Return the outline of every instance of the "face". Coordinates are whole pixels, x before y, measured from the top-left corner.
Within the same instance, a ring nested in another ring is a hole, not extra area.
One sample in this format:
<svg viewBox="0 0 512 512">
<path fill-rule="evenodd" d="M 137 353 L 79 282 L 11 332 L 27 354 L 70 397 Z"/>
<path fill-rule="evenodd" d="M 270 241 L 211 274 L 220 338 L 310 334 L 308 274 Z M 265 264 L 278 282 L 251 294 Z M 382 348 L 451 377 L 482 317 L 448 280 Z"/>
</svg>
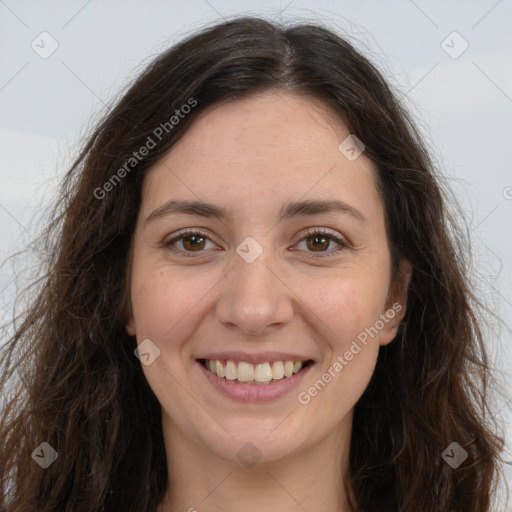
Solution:
<svg viewBox="0 0 512 512">
<path fill-rule="evenodd" d="M 392 284 L 390 250 L 386 234 L 383 203 L 376 189 L 375 168 L 364 152 L 354 160 L 354 152 L 338 147 L 350 133 L 320 100 L 288 94 L 264 93 L 209 108 L 198 117 L 177 144 L 148 172 L 143 185 L 142 202 L 134 235 L 131 280 L 131 311 L 126 331 L 136 337 L 146 378 L 162 407 L 164 430 L 170 438 L 182 439 L 206 453 L 239 463 L 247 450 L 257 450 L 262 461 L 274 461 L 310 450 L 326 439 L 349 433 L 353 408 L 370 381 L 380 346 L 391 342 L 404 311 L 405 288 Z"/>
</svg>

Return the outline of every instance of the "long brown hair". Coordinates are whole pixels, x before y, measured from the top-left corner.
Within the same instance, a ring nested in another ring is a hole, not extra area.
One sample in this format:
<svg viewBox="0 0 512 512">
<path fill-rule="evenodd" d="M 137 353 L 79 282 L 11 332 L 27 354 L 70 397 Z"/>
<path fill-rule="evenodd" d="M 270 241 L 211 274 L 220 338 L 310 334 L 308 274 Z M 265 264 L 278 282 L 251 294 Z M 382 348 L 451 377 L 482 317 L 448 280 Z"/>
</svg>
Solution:
<svg viewBox="0 0 512 512">
<path fill-rule="evenodd" d="M 395 271 L 401 257 L 413 264 L 406 315 L 395 340 L 380 351 L 374 375 L 355 409 L 347 485 L 353 490 L 353 511 L 488 512 L 498 473 L 502 440 L 495 434 L 487 396 L 489 369 L 478 313 L 478 303 L 472 293 L 467 270 L 464 239 L 449 211 L 439 176 L 412 121 L 377 69 L 345 40 L 322 26 L 310 24 L 284 26 L 254 17 L 243 17 L 220 23 L 192 35 L 156 58 L 97 126 L 64 179 L 54 217 L 42 236 L 48 250 L 43 274 L 31 290 L 33 298 L 3 349 L 1 386 L 8 394 L 0 425 L 0 511 L 5 512 L 155 511 L 166 490 L 167 473 L 159 404 L 142 373 L 140 362 L 134 356 L 135 338 L 127 335 L 124 326 L 128 297 L 129 249 L 140 204 L 141 183 L 148 168 L 171 148 L 199 113 L 209 106 L 265 90 L 287 91 L 323 100 L 365 145 L 366 154 L 376 165 Z M 469 453 L 466 461 L 454 470 L 441 456 L 453 441 Z M 57 460 L 43 470 L 31 455 L 45 441 L 59 454 Z"/>
</svg>

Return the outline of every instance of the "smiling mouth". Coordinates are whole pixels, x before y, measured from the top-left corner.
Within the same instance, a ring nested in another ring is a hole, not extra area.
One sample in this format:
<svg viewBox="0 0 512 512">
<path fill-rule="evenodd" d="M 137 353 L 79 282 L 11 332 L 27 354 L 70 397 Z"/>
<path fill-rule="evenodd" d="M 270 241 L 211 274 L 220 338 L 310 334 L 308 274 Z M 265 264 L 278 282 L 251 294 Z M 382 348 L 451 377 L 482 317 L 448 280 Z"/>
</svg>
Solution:
<svg viewBox="0 0 512 512">
<path fill-rule="evenodd" d="M 250 385 L 268 385 L 293 376 L 312 364 L 313 360 L 301 361 L 277 361 L 254 364 L 242 361 L 237 363 L 230 360 L 225 361 L 215 360 L 199 359 L 198 362 L 210 372 L 219 377 L 236 383 Z"/>
</svg>

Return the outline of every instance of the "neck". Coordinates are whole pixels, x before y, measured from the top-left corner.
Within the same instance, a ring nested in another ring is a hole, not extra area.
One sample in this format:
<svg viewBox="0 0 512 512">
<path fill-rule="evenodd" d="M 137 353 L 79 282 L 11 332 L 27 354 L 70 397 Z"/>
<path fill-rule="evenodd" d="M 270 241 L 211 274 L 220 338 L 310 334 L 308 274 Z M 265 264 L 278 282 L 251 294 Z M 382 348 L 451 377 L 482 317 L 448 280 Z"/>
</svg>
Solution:
<svg viewBox="0 0 512 512">
<path fill-rule="evenodd" d="M 349 512 L 342 479 L 348 468 L 351 417 L 347 419 L 346 424 L 315 445 L 289 455 L 277 461 L 259 462 L 250 467 L 227 461 L 208 451 L 177 430 L 169 418 L 164 415 L 163 424 L 169 474 L 168 489 L 164 500 L 160 504 L 156 512 L 217 512 L 221 510 L 225 512 L 258 512 L 262 510 L 278 510 L 282 512 L 303 512 L 307 510 L 321 510 L 325 512 Z"/>
</svg>

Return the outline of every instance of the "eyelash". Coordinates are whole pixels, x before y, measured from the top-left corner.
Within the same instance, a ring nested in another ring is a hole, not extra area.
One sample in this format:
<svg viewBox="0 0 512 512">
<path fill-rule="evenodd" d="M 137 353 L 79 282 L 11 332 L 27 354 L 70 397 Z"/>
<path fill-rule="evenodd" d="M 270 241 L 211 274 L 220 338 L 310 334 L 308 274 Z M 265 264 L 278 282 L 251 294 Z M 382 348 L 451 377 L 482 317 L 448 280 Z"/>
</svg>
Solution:
<svg viewBox="0 0 512 512">
<path fill-rule="evenodd" d="M 338 247 L 332 250 L 316 253 L 309 251 L 306 252 L 311 252 L 313 258 L 319 259 L 332 256 L 333 253 L 338 253 L 349 246 L 347 242 L 322 228 L 318 228 L 316 229 L 310 229 L 301 239 L 298 243 L 318 235 L 325 236 L 339 245 Z M 163 242 L 162 246 L 174 253 L 179 253 L 188 257 L 196 257 L 191 251 L 178 250 L 171 246 L 178 241 L 189 236 L 199 235 L 201 237 L 211 241 L 207 234 L 198 230 L 186 230 L 181 232 L 171 239 Z"/>
</svg>

